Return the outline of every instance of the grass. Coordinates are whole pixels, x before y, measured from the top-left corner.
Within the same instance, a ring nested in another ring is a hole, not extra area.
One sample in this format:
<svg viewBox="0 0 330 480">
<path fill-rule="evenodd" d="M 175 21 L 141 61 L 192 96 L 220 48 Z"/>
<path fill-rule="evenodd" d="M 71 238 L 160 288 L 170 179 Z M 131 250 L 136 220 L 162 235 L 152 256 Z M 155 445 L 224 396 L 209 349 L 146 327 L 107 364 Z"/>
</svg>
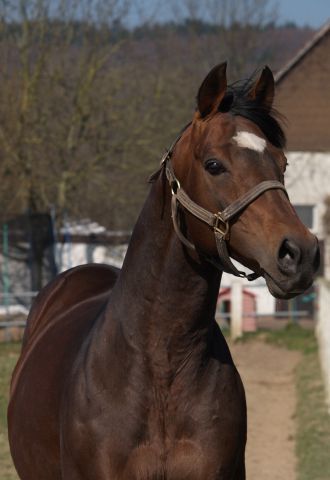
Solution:
<svg viewBox="0 0 330 480">
<path fill-rule="evenodd" d="M 281 329 L 272 331 L 263 329 L 259 329 L 258 331 L 254 332 L 245 333 L 243 337 L 239 338 L 237 342 L 244 343 L 254 339 L 261 339 L 277 346 L 286 348 L 289 350 L 296 350 L 305 353 L 317 353 L 317 343 L 313 331 L 302 328 L 297 324 L 290 324 L 290 323 Z"/>
<path fill-rule="evenodd" d="M 296 426 L 296 451 L 298 462 L 297 480 L 330 480 L 330 418 L 325 401 L 325 392 L 322 379 L 318 355 L 317 342 L 313 331 L 303 329 L 297 325 L 289 325 L 284 330 L 264 333 L 266 341 L 288 349 L 302 352 L 302 359 L 295 372 L 297 397 L 297 403 L 295 416 Z"/>
<path fill-rule="evenodd" d="M 269 343 L 271 343 L 281 347 L 284 347 L 290 350 L 296 350 L 301 352 L 305 355 L 312 354 L 317 354 L 318 350 L 317 342 L 313 330 L 305 329 L 294 323 L 289 323 L 286 327 L 280 330 L 272 331 L 267 331 L 265 334 L 265 340 Z"/>
<path fill-rule="evenodd" d="M 297 454 L 299 461 L 299 475 L 298 480 L 330 480 L 330 416 L 326 408 L 324 400 L 325 393 L 321 378 L 319 363 L 316 355 L 307 355 L 297 369 L 297 389 L 298 393 L 297 416 L 298 421 L 297 442 Z"/>
<path fill-rule="evenodd" d="M 12 371 L 16 363 L 20 349 L 20 344 L 0 344 L 0 476 L 1 480 L 17 480 L 18 478 L 11 460 L 7 438 L 7 428 L 6 413 L 8 401 L 9 389 L 9 384 Z"/>
</svg>

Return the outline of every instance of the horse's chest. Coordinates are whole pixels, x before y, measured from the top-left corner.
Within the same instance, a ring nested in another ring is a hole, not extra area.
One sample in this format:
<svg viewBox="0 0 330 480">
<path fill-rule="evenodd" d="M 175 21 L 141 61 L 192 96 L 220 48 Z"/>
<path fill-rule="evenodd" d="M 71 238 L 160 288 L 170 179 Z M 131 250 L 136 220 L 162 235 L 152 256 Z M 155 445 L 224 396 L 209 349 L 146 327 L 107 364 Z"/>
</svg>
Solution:
<svg viewBox="0 0 330 480">
<path fill-rule="evenodd" d="M 189 440 L 181 440 L 176 442 L 166 451 L 160 448 L 156 445 L 142 445 L 138 447 L 131 453 L 126 466 L 123 480 L 127 478 L 138 480 L 147 480 L 151 479 L 160 480 L 201 480 L 206 478 L 210 478 L 209 474 L 212 467 L 209 462 L 202 449 L 197 443 Z"/>
<path fill-rule="evenodd" d="M 70 451 L 76 451 L 78 457 L 82 448 L 76 449 L 78 437 L 86 452 L 97 447 L 94 466 L 107 472 L 108 477 L 120 480 L 225 480 L 233 478 L 232 472 L 237 464 L 237 456 L 243 456 L 245 440 L 245 409 L 244 394 L 238 381 L 236 371 L 231 369 L 226 382 L 221 382 L 221 389 L 208 377 L 200 388 L 174 384 L 173 389 L 167 392 L 154 386 L 137 394 L 123 395 L 120 403 L 104 395 L 93 396 L 95 400 L 93 406 L 85 404 L 86 395 L 80 396 L 82 416 L 72 424 L 72 418 L 77 415 L 77 408 L 66 417 L 66 430 L 71 423 L 71 434 L 64 434 L 65 441 L 71 444 Z M 102 436 L 104 441 L 102 448 L 99 447 Z M 77 464 L 86 460 L 78 458 Z M 88 415 L 90 420 L 86 422 Z"/>
<path fill-rule="evenodd" d="M 130 454 L 127 462 L 123 479 L 146 480 L 152 479 L 157 480 L 206 480 L 231 479 L 233 466 L 237 463 L 237 454 L 240 456 L 244 450 L 245 439 L 244 428 L 244 421 L 232 417 L 228 412 L 223 417 L 215 412 L 216 408 L 204 405 L 187 415 L 179 409 L 180 414 L 171 416 L 169 412 L 158 413 L 156 418 L 151 419 L 147 435 L 148 441 L 136 447 Z"/>
</svg>

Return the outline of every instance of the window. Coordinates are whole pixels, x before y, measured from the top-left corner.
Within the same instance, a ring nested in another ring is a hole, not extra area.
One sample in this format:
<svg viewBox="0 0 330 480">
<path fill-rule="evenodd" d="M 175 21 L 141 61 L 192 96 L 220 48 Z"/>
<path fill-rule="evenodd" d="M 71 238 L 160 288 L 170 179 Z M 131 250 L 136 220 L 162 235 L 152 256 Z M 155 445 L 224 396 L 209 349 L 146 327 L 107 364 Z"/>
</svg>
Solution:
<svg viewBox="0 0 330 480">
<path fill-rule="evenodd" d="M 294 205 L 294 207 L 300 219 L 305 226 L 310 229 L 313 229 L 314 225 L 314 205 Z"/>
</svg>

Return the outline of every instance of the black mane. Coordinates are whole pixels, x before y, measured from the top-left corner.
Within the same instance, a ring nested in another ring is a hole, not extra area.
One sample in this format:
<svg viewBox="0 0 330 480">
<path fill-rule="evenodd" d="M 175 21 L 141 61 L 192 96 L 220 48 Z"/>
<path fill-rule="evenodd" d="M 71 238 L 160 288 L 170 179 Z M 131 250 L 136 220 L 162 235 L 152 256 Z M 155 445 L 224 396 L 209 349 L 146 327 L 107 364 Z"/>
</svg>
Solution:
<svg viewBox="0 0 330 480">
<path fill-rule="evenodd" d="M 223 112 L 227 112 L 244 117 L 250 120 L 258 126 L 270 142 L 276 147 L 283 149 L 286 144 L 286 138 L 283 130 L 278 120 L 281 116 L 274 108 L 270 108 L 262 105 L 258 99 L 252 99 L 249 94 L 255 82 L 254 76 L 246 80 L 237 82 L 236 82 L 228 86 L 226 93 L 219 107 L 219 111 Z"/>
</svg>

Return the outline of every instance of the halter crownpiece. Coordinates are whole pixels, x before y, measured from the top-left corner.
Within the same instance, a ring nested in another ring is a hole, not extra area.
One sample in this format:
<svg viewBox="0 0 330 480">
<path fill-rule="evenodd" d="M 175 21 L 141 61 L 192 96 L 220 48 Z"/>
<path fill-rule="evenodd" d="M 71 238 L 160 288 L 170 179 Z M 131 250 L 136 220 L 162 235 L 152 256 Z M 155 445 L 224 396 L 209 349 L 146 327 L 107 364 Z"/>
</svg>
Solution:
<svg viewBox="0 0 330 480">
<path fill-rule="evenodd" d="M 166 175 L 172 192 L 172 199 L 171 203 L 173 224 L 175 232 L 183 244 L 191 249 L 196 250 L 195 245 L 186 238 L 182 231 L 179 216 L 179 207 L 181 206 L 187 211 L 200 220 L 210 226 L 214 233 L 218 254 L 218 260 L 207 256 L 206 259 L 218 269 L 242 278 L 246 278 L 251 281 L 259 277 L 261 274 L 253 273 L 247 275 L 245 272 L 238 270 L 232 262 L 229 255 L 226 242 L 228 239 L 230 231 L 230 221 L 262 194 L 268 190 L 277 189 L 281 189 L 287 194 L 286 190 L 283 184 L 278 181 L 264 181 L 255 186 L 225 208 L 224 210 L 212 213 L 195 203 L 190 198 L 181 186 L 179 181 L 175 175 L 171 161 L 172 154 L 175 146 L 182 135 L 182 131 L 170 148 L 164 155 L 161 162 L 161 168 L 165 168 Z"/>
</svg>

